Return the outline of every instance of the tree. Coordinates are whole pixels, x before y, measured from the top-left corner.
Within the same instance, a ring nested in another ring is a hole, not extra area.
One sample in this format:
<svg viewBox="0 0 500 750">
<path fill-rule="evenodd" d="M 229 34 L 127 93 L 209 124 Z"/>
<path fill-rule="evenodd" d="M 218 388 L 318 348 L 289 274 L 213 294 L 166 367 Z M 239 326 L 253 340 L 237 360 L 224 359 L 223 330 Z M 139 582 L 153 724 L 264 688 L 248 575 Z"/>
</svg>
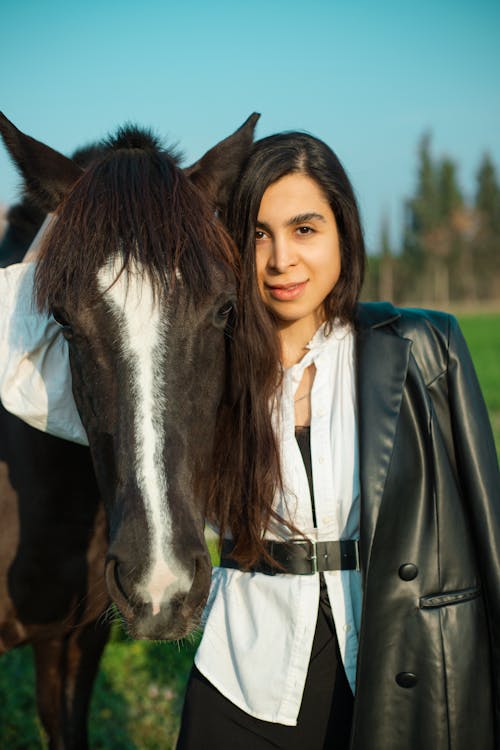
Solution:
<svg viewBox="0 0 500 750">
<path fill-rule="evenodd" d="M 477 174 L 477 185 L 475 199 L 475 210 L 477 218 L 477 227 L 475 240 L 476 270 L 481 298 L 491 297 L 498 293 L 500 285 L 500 189 L 497 178 L 495 166 L 492 161 L 490 155 L 486 153 L 482 159 Z"/>
<path fill-rule="evenodd" d="M 378 295 L 379 299 L 386 300 L 394 300 L 394 285 L 393 280 L 394 260 L 391 252 L 390 243 L 389 221 L 387 214 L 384 214 L 381 225 L 380 236 L 380 257 L 379 274 Z"/>
<path fill-rule="evenodd" d="M 455 163 L 447 157 L 444 157 L 438 167 L 437 174 L 438 220 L 440 224 L 444 221 L 451 219 L 456 211 L 462 208 L 464 202 L 462 193 L 457 180 L 457 169 Z"/>
<path fill-rule="evenodd" d="M 370 257 L 369 276 L 370 294 L 382 299 L 393 299 L 398 302 L 445 306 L 460 301 L 476 302 L 500 297 L 500 184 L 495 166 L 489 154 L 483 156 L 477 172 L 477 186 L 473 201 L 466 201 L 458 179 L 458 164 L 448 156 L 434 159 L 431 149 L 431 137 L 428 132 L 421 139 L 418 146 L 417 171 L 414 194 L 405 201 L 402 254 L 391 253 L 387 216 L 382 217 L 378 255 Z"/>
<path fill-rule="evenodd" d="M 436 168 L 433 162 L 430 149 L 431 139 L 430 132 L 422 136 L 418 148 L 417 184 L 414 196 L 406 202 L 405 211 L 405 223 L 403 249 L 404 253 L 414 260 L 422 260 L 425 250 L 422 245 L 421 240 L 422 234 L 435 227 L 438 222 L 439 212 L 439 206 L 437 192 Z"/>
<path fill-rule="evenodd" d="M 487 152 L 483 157 L 476 176 L 477 182 L 477 186 L 475 198 L 475 207 L 482 217 L 482 221 L 487 227 L 493 231 L 499 231 L 500 215 L 500 189 L 497 179 L 495 166 L 492 161 L 490 156 Z"/>
</svg>

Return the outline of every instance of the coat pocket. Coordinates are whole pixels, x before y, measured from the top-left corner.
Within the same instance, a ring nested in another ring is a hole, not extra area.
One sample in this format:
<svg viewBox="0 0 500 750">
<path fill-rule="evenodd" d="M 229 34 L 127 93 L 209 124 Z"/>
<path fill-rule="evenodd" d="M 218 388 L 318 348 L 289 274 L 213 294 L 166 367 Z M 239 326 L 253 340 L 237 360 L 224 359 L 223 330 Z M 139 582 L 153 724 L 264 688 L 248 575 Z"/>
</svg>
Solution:
<svg viewBox="0 0 500 750">
<path fill-rule="evenodd" d="M 481 592 L 479 585 L 472 587 L 460 590 L 445 592 L 438 594 L 432 594 L 421 597 L 419 601 L 419 605 L 421 609 L 442 607 L 445 606 L 452 605 L 472 600 L 480 596 Z"/>
</svg>

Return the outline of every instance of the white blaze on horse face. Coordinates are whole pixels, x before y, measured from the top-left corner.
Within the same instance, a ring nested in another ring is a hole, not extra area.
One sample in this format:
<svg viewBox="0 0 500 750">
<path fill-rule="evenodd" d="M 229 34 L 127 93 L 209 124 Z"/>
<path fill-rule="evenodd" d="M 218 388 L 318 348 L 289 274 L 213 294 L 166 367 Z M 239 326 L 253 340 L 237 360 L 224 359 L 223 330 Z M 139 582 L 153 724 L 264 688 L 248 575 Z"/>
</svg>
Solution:
<svg viewBox="0 0 500 750">
<path fill-rule="evenodd" d="M 98 286 L 117 319 L 121 336 L 121 349 L 130 367 L 134 381 L 132 386 L 134 417 L 135 468 L 139 488 L 143 497 L 149 530 L 150 546 L 150 563 L 143 579 L 138 586 L 138 595 L 151 600 L 154 615 L 159 612 L 163 600 L 171 597 L 180 591 L 187 592 L 191 585 L 191 578 L 176 560 L 172 543 L 173 535 L 172 522 L 167 509 L 167 493 L 168 489 L 163 460 L 164 444 L 161 415 L 165 401 L 165 392 L 159 355 L 161 351 L 162 335 L 168 327 L 164 312 L 161 319 L 158 299 L 155 300 L 150 280 L 139 268 L 133 267 L 120 274 L 123 261 L 121 255 L 116 255 L 98 273 Z"/>
</svg>

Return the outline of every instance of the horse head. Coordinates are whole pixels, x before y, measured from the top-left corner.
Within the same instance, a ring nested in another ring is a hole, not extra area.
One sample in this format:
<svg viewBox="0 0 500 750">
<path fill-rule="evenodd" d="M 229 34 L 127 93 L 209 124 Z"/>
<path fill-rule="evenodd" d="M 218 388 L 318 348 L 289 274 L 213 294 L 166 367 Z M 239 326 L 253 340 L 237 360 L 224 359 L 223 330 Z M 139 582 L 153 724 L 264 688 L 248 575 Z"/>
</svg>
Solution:
<svg viewBox="0 0 500 750">
<path fill-rule="evenodd" d="M 177 639 L 197 625 L 209 591 L 211 566 L 204 536 L 204 512 L 218 408 L 225 394 L 228 335 L 237 302 L 239 262 L 232 242 L 216 215 L 216 208 L 223 211 L 230 189 L 250 148 L 258 115 L 253 115 L 233 134 L 220 143 L 189 169 L 181 169 L 174 153 L 162 149 L 151 133 L 128 126 L 104 143 L 87 169 L 19 131 L 0 115 L 0 133 L 24 180 L 26 193 L 45 212 L 55 212 L 55 219 L 46 236 L 35 274 L 35 292 L 39 307 L 53 314 L 68 342 L 75 400 L 86 430 L 109 524 L 109 549 L 105 565 L 107 587 L 134 637 Z"/>
</svg>

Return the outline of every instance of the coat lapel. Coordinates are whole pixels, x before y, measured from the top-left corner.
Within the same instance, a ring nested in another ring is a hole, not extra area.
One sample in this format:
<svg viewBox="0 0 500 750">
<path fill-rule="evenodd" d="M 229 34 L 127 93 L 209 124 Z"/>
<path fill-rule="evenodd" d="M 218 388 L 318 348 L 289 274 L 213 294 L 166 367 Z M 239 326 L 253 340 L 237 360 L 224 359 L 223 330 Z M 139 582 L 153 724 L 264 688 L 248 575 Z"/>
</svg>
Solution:
<svg viewBox="0 0 500 750">
<path fill-rule="evenodd" d="M 361 523 L 360 544 L 363 569 L 365 573 L 369 565 L 372 545 L 392 453 L 411 347 L 411 341 L 400 336 L 388 325 L 401 317 L 393 305 L 385 304 L 359 304 L 358 309 L 357 369 L 361 509 Z"/>
</svg>

